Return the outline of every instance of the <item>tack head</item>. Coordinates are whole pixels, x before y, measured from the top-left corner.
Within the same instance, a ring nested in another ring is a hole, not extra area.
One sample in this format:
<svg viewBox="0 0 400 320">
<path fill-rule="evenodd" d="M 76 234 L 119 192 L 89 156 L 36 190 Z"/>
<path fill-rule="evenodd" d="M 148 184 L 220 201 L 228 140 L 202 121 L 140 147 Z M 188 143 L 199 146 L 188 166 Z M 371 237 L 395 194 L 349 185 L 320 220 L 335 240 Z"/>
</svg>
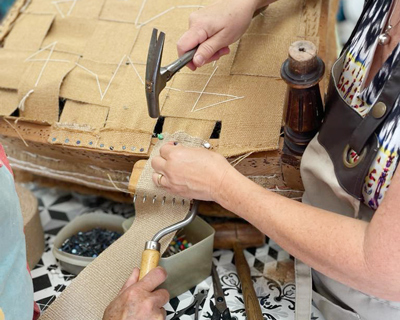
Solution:
<svg viewBox="0 0 400 320">
<path fill-rule="evenodd" d="M 383 33 L 378 36 L 378 41 L 379 45 L 383 45 L 382 46 L 386 45 L 390 43 L 391 38 L 387 33 Z"/>
<path fill-rule="evenodd" d="M 204 142 L 203 145 L 206 149 L 210 149 L 211 148 L 211 144 L 208 142 Z"/>
</svg>

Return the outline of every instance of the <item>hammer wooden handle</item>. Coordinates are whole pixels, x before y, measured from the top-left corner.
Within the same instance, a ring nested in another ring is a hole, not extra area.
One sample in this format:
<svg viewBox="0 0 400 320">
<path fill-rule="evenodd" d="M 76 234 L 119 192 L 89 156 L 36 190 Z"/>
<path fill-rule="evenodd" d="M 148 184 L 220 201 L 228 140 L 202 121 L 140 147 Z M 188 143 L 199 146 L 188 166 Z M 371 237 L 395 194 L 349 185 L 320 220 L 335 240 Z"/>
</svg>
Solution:
<svg viewBox="0 0 400 320">
<path fill-rule="evenodd" d="M 153 269 L 157 267 L 159 262 L 160 256 L 160 252 L 157 250 L 151 249 L 147 249 L 143 251 L 142 256 L 139 280 L 141 279 L 148 273 Z"/>
<path fill-rule="evenodd" d="M 235 263 L 240 281 L 241 281 L 244 301 L 246 313 L 246 320 L 262 320 L 264 319 L 262 314 L 260 305 L 254 289 L 253 283 L 251 277 L 250 269 L 244 255 L 242 246 L 237 240 L 234 245 L 235 259 Z"/>
</svg>

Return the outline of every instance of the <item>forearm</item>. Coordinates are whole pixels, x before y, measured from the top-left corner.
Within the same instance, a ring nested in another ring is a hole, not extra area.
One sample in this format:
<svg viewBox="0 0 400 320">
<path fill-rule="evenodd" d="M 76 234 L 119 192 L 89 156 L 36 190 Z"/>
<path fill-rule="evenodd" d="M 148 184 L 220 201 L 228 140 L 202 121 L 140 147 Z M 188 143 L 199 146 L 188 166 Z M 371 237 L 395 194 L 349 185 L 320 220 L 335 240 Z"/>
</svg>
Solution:
<svg viewBox="0 0 400 320">
<path fill-rule="evenodd" d="M 286 198 L 268 191 L 255 184 L 232 169 L 225 176 L 218 200 L 222 206 L 239 215 L 261 230 L 291 254 L 317 270 L 330 277 L 364 292 L 377 296 L 393 300 L 394 292 L 389 292 L 387 279 L 383 279 L 378 272 L 372 272 L 366 263 L 365 250 L 365 237 L 368 223 L 309 206 Z"/>
</svg>

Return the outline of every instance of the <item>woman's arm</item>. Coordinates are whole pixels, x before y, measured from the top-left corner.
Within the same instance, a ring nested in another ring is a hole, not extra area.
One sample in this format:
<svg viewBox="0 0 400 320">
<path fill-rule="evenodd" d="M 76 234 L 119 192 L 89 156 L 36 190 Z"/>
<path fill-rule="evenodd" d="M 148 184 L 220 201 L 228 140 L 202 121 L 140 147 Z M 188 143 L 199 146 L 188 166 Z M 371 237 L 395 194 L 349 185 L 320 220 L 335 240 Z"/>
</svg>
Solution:
<svg viewBox="0 0 400 320">
<path fill-rule="evenodd" d="M 220 155 L 203 149 L 192 149 L 181 146 L 166 145 L 161 150 L 161 157 L 153 159 L 152 165 L 155 171 L 164 174 L 161 184 L 171 192 L 186 197 L 214 201 L 245 219 L 266 234 L 291 254 L 325 275 L 361 291 L 388 300 L 400 301 L 400 220 L 400 213 L 396 206 L 397 197 L 400 193 L 400 172 L 396 174 L 382 204 L 370 223 L 347 217 L 297 202 L 268 191 L 257 185 L 239 173 Z M 156 173 L 154 179 L 158 178 Z"/>
<path fill-rule="evenodd" d="M 322 273 L 338 281 L 364 292 L 385 299 L 400 301 L 400 211 L 396 209 L 396 198 L 400 193 L 400 173 L 396 174 L 383 202 L 370 223 L 351 218 L 303 204 L 289 199 L 263 189 L 235 171 L 231 171 L 225 177 L 220 189 L 221 193 L 217 201 L 225 208 L 241 216 L 270 237 L 291 254 Z"/>
<path fill-rule="evenodd" d="M 202 66 L 206 63 L 216 60 L 230 52 L 228 46 L 236 41 L 242 36 L 249 26 L 255 11 L 277 0 L 219 0 L 208 6 L 192 13 L 189 18 L 189 30 L 185 32 L 177 43 L 177 47 L 179 56 L 199 45 L 192 62 L 187 65 L 192 70 Z"/>
</svg>

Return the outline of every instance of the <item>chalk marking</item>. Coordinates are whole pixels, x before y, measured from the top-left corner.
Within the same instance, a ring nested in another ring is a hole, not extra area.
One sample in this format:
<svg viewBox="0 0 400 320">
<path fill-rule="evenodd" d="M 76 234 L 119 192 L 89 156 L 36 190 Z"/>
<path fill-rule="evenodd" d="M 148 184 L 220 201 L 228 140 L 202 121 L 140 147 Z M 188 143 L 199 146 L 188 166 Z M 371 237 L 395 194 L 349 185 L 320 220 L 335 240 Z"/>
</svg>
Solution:
<svg viewBox="0 0 400 320">
<path fill-rule="evenodd" d="M 39 83 L 42 76 L 52 54 L 57 43 L 58 42 L 54 42 L 54 43 L 51 48 L 50 52 L 47 58 L 47 59 L 44 64 L 39 75 L 35 84 L 34 87 L 38 87 L 37 86 Z"/>
<path fill-rule="evenodd" d="M 203 92 L 204 95 L 215 95 L 219 96 L 228 97 L 237 98 L 238 96 L 228 94 L 224 94 L 208 92 Z M 195 91 L 189 90 L 185 90 L 185 93 L 201 93 L 201 91 Z"/>
<path fill-rule="evenodd" d="M 60 7 L 59 6 L 60 3 L 72 2 L 72 3 L 67 13 L 67 16 L 70 16 L 78 0 L 60 0 L 56 1 L 52 1 L 51 3 L 55 6 L 57 10 L 60 14 L 62 18 L 65 18 L 65 16 Z"/>
<path fill-rule="evenodd" d="M 213 71 L 206 83 L 199 95 L 196 101 L 191 110 L 191 112 L 193 112 L 199 101 L 206 88 L 214 75 L 218 68 L 218 65 Z"/>
<path fill-rule="evenodd" d="M 147 0 L 143 0 L 143 1 L 137 16 L 135 20 L 135 26 L 139 25 L 138 24 L 139 19 L 141 15 Z"/>
<path fill-rule="evenodd" d="M 31 61 L 31 57 L 32 58 L 36 56 L 40 53 L 44 51 L 50 47 L 56 44 L 58 42 L 57 41 L 50 43 L 50 44 L 34 53 L 25 59 L 24 62 Z M 45 60 L 47 60 L 46 58 Z"/>
<path fill-rule="evenodd" d="M 142 23 L 141 23 L 137 26 L 135 27 L 139 28 L 149 23 L 158 18 L 175 9 L 175 7 L 172 7 L 162 12 Z"/>
<path fill-rule="evenodd" d="M 200 108 L 193 111 L 194 112 L 195 112 L 205 109 L 219 105 L 225 103 L 236 100 L 242 99 L 245 97 L 243 96 L 239 97 L 238 97 L 230 99 L 216 103 Z"/>
<path fill-rule="evenodd" d="M 101 101 L 102 101 L 106 94 L 111 84 L 119 70 L 123 62 L 126 58 L 128 56 L 124 55 L 120 61 L 109 82 L 106 88 L 103 93 L 101 88 L 99 78 L 97 74 L 87 68 L 83 66 L 78 63 L 76 63 L 77 66 L 88 72 L 94 76 L 95 76 L 97 83 L 100 95 Z"/>
<path fill-rule="evenodd" d="M 130 65 L 131 65 L 139 79 L 144 86 L 144 82 L 138 71 L 134 65 L 134 64 L 128 55 L 128 60 Z"/>
<path fill-rule="evenodd" d="M 154 16 L 146 21 L 142 23 L 139 23 L 139 20 L 141 16 L 145 6 L 147 0 L 143 0 L 137 16 L 135 20 L 135 25 L 138 29 L 139 28 L 158 18 L 175 9 L 194 8 L 201 9 L 199 8 L 203 8 L 206 6 L 196 5 L 182 5 L 174 6 Z M 63 0 L 66 1 L 68 0 Z"/>
<path fill-rule="evenodd" d="M 72 62 L 68 60 L 54 59 L 50 59 L 47 61 L 51 62 L 63 62 L 67 63 Z M 32 59 L 28 61 L 35 62 L 41 62 L 46 61 L 48 60 L 46 59 Z"/>
<path fill-rule="evenodd" d="M 28 62 L 29 61 L 34 62 L 38 61 L 40 62 L 44 62 L 43 66 L 38 77 L 34 86 L 35 87 L 37 87 L 44 72 L 49 62 L 67 62 L 69 63 L 71 61 L 63 60 L 51 59 L 51 57 L 54 51 L 57 41 L 52 43 L 51 43 L 45 47 L 39 50 L 33 54 L 26 58 L 24 62 Z M 50 51 L 46 59 L 31 59 L 36 56 L 40 53 L 50 48 L 51 47 Z"/>
</svg>

